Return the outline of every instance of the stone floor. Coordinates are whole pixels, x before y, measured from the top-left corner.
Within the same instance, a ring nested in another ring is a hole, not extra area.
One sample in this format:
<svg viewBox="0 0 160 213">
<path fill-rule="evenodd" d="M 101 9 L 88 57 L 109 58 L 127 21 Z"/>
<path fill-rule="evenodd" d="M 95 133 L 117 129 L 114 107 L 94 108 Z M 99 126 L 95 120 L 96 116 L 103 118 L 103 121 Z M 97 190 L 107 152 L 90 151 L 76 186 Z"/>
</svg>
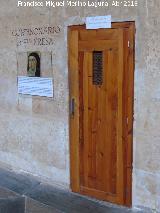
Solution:
<svg viewBox="0 0 160 213">
<path fill-rule="evenodd" d="M 15 173 L 4 169 L 0 169 L 0 213 L 63 213 L 122 213 L 147 213 L 150 211 L 138 211 L 116 206 L 109 205 L 92 200 L 85 197 L 81 196 L 75 194 L 60 188 L 54 187 L 50 185 L 42 183 L 34 178 L 30 176 Z"/>
</svg>

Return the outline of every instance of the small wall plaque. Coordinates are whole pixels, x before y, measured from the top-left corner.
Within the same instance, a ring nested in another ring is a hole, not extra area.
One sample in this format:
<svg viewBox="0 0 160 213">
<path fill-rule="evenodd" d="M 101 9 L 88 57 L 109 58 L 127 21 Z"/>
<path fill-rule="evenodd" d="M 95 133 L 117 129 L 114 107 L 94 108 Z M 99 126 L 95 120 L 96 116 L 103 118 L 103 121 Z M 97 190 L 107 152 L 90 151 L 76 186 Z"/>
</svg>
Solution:
<svg viewBox="0 0 160 213">
<path fill-rule="evenodd" d="M 109 16 L 101 16 L 87 17 L 86 20 L 86 29 L 92 29 L 107 28 L 111 28 L 111 15 L 107 15 Z"/>
<path fill-rule="evenodd" d="M 53 79 L 51 78 L 44 78 L 34 77 L 18 76 L 18 93 L 21 94 L 36 96 L 49 97 L 53 97 Z"/>
</svg>

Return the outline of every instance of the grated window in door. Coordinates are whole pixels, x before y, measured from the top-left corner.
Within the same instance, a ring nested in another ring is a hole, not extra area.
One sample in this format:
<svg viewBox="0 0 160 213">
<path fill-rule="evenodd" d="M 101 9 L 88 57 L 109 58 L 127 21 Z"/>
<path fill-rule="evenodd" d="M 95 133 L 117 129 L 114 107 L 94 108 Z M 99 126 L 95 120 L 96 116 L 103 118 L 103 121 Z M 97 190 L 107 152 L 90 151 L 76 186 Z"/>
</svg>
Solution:
<svg viewBox="0 0 160 213">
<path fill-rule="evenodd" d="M 96 85 L 102 85 L 103 81 L 103 52 L 101 51 L 93 51 L 93 84 Z"/>
</svg>

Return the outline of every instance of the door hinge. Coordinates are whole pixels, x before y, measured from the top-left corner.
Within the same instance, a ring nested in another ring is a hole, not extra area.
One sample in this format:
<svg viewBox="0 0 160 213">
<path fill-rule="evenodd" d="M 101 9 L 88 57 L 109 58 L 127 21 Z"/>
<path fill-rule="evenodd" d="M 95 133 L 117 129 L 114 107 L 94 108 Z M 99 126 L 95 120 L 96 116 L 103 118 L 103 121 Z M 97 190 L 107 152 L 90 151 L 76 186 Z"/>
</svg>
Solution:
<svg viewBox="0 0 160 213">
<path fill-rule="evenodd" d="M 128 126 L 129 121 L 128 116 L 126 119 L 127 124 Z"/>
<path fill-rule="evenodd" d="M 73 98 L 71 98 L 70 105 L 70 113 L 72 117 L 74 117 L 75 111 L 75 99 Z"/>
<path fill-rule="evenodd" d="M 127 188 L 125 188 L 125 193 L 127 196 L 130 192 L 131 191 Z"/>
<path fill-rule="evenodd" d="M 128 41 L 128 49 L 130 46 L 130 41 Z"/>
</svg>

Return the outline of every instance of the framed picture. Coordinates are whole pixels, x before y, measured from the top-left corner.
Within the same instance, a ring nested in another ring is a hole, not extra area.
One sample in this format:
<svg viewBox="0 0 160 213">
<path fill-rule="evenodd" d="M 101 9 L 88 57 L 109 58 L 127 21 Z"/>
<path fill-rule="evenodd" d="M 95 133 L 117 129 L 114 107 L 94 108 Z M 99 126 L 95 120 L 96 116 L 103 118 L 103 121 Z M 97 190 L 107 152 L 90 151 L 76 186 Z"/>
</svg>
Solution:
<svg viewBox="0 0 160 213">
<path fill-rule="evenodd" d="M 32 77 L 40 77 L 40 61 L 41 57 L 39 56 L 41 56 L 40 52 L 28 52 L 28 57 L 27 72 L 27 76 Z"/>
</svg>

